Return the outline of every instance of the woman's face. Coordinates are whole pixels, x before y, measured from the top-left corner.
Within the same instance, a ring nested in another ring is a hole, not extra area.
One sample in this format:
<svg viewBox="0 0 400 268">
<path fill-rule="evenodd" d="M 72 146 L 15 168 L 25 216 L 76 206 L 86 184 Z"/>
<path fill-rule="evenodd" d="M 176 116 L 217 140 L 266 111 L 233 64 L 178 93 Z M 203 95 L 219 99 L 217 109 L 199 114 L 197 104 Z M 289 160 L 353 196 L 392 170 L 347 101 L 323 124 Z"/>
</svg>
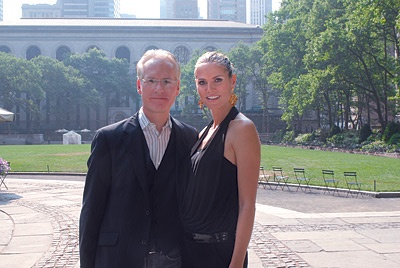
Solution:
<svg viewBox="0 0 400 268">
<path fill-rule="evenodd" d="M 232 93 L 236 83 L 236 75 L 234 74 L 230 78 L 228 72 L 224 66 L 214 63 L 203 63 L 198 66 L 195 71 L 195 80 L 198 93 L 202 102 L 210 109 L 216 108 L 227 105 L 232 105 L 229 103 L 229 99 Z"/>
</svg>

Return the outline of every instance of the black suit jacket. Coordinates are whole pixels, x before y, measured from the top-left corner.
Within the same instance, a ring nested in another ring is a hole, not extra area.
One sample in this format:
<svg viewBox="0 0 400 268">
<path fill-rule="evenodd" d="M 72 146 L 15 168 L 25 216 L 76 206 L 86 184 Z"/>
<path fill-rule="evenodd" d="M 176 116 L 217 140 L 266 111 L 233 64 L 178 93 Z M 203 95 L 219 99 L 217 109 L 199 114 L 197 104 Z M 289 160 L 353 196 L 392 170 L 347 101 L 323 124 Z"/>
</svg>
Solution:
<svg viewBox="0 0 400 268">
<path fill-rule="evenodd" d="M 141 128 L 138 121 L 138 112 L 133 116 L 120 122 L 105 127 L 97 131 L 92 143 L 91 155 L 88 160 L 88 169 L 83 196 L 83 201 L 80 219 L 79 235 L 81 268 L 102 267 L 106 268 L 115 267 L 135 267 L 142 268 L 144 258 L 147 253 L 147 246 L 151 224 L 151 204 L 146 175 L 146 161 L 149 157 L 147 145 Z M 175 149 L 176 161 L 177 177 L 182 176 L 183 172 L 187 167 L 191 147 L 197 139 L 197 131 L 193 128 L 172 118 L 172 130 L 171 135 L 175 135 L 176 145 Z M 157 197 L 164 206 L 160 218 L 165 220 L 164 226 L 169 232 L 179 234 L 181 225 L 178 212 L 176 191 L 174 189 L 179 178 L 171 178 L 171 187 L 160 192 Z"/>
</svg>

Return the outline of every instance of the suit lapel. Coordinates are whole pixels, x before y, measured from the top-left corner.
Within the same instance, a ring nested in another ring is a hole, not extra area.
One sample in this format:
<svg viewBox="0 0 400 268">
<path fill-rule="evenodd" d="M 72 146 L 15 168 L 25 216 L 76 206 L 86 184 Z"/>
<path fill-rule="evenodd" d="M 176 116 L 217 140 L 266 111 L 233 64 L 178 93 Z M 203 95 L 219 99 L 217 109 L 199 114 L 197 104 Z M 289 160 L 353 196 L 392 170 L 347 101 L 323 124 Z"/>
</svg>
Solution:
<svg viewBox="0 0 400 268">
<path fill-rule="evenodd" d="M 131 119 L 127 121 L 124 127 L 124 138 L 125 147 L 127 151 L 127 155 L 130 159 L 129 163 L 130 163 L 142 189 L 147 197 L 149 193 L 147 180 L 146 175 L 146 159 L 150 158 L 145 138 L 138 120 L 138 113 L 136 113 Z"/>
<path fill-rule="evenodd" d="M 179 160 L 186 156 L 186 155 L 188 152 L 184 150 L 184 148 L 188 148 L 187 142 L 188 143 L 187 139 L 183 133 L 183 127 L 181 123 L 173 118 L 172 119 L 175 136 L 176 146 L 175 145 L 177 159 L 178 161 L 177 162 L 178 164 Z"/>
</svg>

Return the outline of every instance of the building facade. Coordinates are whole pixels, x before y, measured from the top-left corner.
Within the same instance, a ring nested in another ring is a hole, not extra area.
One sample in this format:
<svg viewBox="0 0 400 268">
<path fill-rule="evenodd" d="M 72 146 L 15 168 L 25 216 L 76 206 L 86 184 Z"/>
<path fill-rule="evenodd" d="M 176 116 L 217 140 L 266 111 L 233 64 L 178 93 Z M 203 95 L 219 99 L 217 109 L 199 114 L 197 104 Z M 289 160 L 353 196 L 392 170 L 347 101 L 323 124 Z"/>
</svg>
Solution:
<svg viewBox="0 0 400 268">
<path fill-rule="evenodd" d="M 207 0 L 207 19 L 217 19 L 233 21 L 239 22 L 246 23 L 246 0 Z"/>
<path fill-rule="evenodd" d="M 146 50 L 157 48 L 165 49 L 175 54 L 181 64 L 186 64 L 196 50 L 219 50 L 227 53 L 240 41 L 250 45 L 260 40 L 263 34 L 263 30 L 253 25 L 228 21 L 198 20 L 121 19 L 27 19 L 14 22 L 0 22 L 0 51 L 10 53 L 20 58 L 29 59 L 41 55 L 61 59 L 65 53 L 76 53 L 80 54 L 86 52 L 91 48 L 96 47 L 101 50 L 110 58 L 126 58 L 130 65 L 130 70 L 134 73 L 137 62 Z M 129 116 L 140 108 L 141 103 L 137 103 L 131 100 L 128 105 L 121 107 L 108 107 L 99 120 L 88 120 L 75 125 L 71 124 L 70 128 L 95 130 L 100 127 Z M 260 96 L 249 87 L 245 106 L 250 112 L 260 106 Z M 19 122 L 14 122 L 23 129 L 25 116 L 21 113 L 18 117 Z M 49 132 L 54 132 L 55 125 L 49 124 L 41 124 L 46 126 Z M 176 111 L 185 104 L 179 103 L 172 108 L 172 112 Z M 89 118 L 90 116 L 85 115 L 81 118 Z"/>
<path fill-rule="evenodd" d="M 174 19 L 197 19 L 199 18 L 199 14 L 198 1 L 196 0 L 175 0 L 174 3 Z"/>
<path fill-rule="evenodd" d="M 46 4 L 38 4 L 34 5 L 24 4 L 22 6 L 22 18 L 58 18 L 62 17 L 62 12 L 61 7 L 57 1 L 57 4 L 52 5 Z"/>
<path fill-rule="evenodd" d="M 267 20 L 266 16 L 270 13 L 272 12 L 272 0 L 248 0 L 247 17 L 247 23 L 249 24 L 262 26 L 263 25 L 267 22 Z"/>
<path fill-rule="evenodd" d="M 52 5 L 44 4 L 40 4 L 32 5 L 26 4 L 22 5 L 22 18 L 84 18 L 89 17 L 94 18 L 98 17 L 107 18 L 120 18 L 120 0 L 57 0 L 56 4 Z"/>
<path fill-rule="evenodd" d="M 3 21 L 3 0 L 0 0 L 0 21 Z"/>
<path fill-rule="evenodd" d="M 160 0 L 160 18 L 163 19 L 199 19 L 199 14 L 198 1 L 196 0 Z"/>
</svg>

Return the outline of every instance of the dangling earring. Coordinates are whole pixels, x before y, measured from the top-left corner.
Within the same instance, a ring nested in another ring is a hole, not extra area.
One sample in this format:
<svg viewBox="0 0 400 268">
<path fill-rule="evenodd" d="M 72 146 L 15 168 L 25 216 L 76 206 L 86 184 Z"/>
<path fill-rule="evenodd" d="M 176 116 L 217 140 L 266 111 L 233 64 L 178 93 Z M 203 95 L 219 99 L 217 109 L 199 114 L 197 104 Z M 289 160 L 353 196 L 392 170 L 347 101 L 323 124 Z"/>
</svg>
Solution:
<svg viewBox="0 0 400 268">
<path fill-rule="evenodd" d="M 236 94 L 232 93 L 232 94 L 229 99 L 230 104 L 233 106 L 235 106 L 236 102 L 237 102 L 238 98 Z"/>
<path fill-rule="evenodd" d="M 204 105 L 202 101 L 200 100 L 199 99 L 198 104 L 201 110 L 202 108 L 203 110 L 203 105 Z"/>
</svg>

